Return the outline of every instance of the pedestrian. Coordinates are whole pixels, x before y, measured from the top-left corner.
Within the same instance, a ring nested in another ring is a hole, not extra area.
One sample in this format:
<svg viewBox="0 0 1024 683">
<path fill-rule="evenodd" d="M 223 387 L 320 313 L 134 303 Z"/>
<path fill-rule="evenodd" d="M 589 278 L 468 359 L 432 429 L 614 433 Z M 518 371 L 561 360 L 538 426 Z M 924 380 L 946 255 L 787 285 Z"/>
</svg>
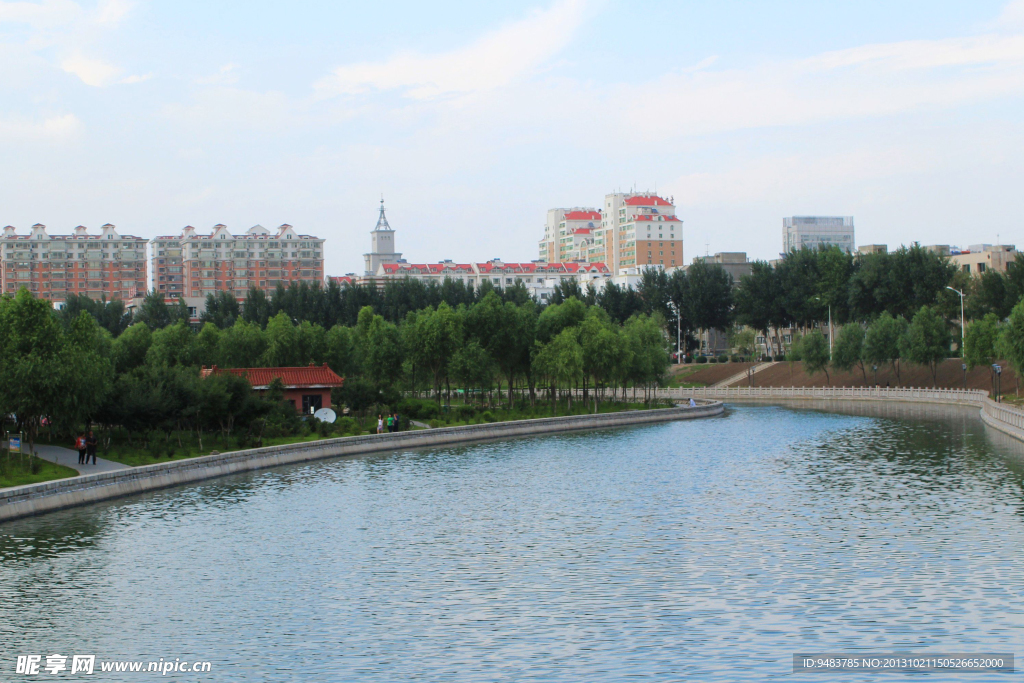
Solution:
<svg viewBox="0 0 1024 683">
<path fill-rule="evenodd" d="M 98 440 L 92 429 L 90 429 L 85 441 L 86 447 L 86 465 L 91 455 L 93 465 L 97 464 L 96 458 L 97 458 L 96 452 L 97 450 Z"/>
<path fill-rule="evenodd" d="M 384 425 L 383 419 L 381 414 L 379 414 L 378 417 L 377 433 L 379 434 L 383 433 Z"/>
<path fill-rule="evenodd" d="M 399 414 L 396 412 L 394 415 L 395 431 L 398 432 L 400 431 L 400 421 Z"/>
<path fill-rule="evenodd" d="M 75 440 L 75 447 L 78 452 L 78 464 L 85 464 L 87 451 L 86 442 L 86 438 L 84 433 L 80 433 Z"/>
<path fill-rule="evenodd" d="M 696 407 L 696 405 L 695 401 L 692 397 L 689 399 L 689 403 L 690 407 Z"/>
<path fill-rule="evenodd" d="M 394 433 L 394 422 L 393 415 L 389 414 L 387 418 L 387 429 L 388 433 Z"/>
</svg>

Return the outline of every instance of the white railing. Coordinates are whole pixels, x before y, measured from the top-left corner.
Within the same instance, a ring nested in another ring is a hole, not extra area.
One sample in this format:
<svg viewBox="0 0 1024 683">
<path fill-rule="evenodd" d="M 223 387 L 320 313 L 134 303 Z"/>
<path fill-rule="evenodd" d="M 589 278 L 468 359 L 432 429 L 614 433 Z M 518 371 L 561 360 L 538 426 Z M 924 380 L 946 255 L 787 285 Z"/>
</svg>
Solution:
<svg viewBox="0 0 1024 683">
<path fill-rule="evenodd" d="M 909 401 L 927 401 L 976 404 L 980 406 L 987 397 L 987 392 L 978 390 L 910 388 L 851 387 L 704 387 L 700 388 L 684 388 L 658 389 L 658 398 L 681 398 L 696 397 L 726 400 L 747 398 L 752 399 L 867 399 Z"/>
<path fill-rule="evenodd" d="M 1024 412 L 1017 408 L 1008 406 L 1005 404 L 997 403 L 986 397 L 983 403 L 982 408 L 983 413 L 994 420 L 1014 428 L 1024 434 Z"/>
</svg>

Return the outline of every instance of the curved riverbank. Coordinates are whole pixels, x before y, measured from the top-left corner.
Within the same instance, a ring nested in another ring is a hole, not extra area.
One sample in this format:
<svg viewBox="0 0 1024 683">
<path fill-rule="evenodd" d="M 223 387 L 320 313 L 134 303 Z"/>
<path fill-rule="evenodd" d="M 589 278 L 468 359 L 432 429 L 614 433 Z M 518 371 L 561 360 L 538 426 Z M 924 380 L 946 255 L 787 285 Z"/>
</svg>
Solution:
<svg viewBox="0 0 1024 683">
<path fill-rule="evenodd" d="M 832 387 L 708 387 L 683 389 L 658 389 L 657 396 L 661 399 L 683 399 L 691 396 L 702 399 L 736 402 L 753 402 L 782 403 L 796 401 L 819 401 L 823 400 L 884 402 L 897 403 L 922 403 L 970 406 L 979 409 L 982 421 L 990 427 L 1024 442 L 1024 411 L 994 401 L 982 390 L 871 387 L 867 388 Z"/>
<path fill-rule="evenodd" d="M 719 401 L 701 400 L 699 405 L 669 408 L 537 419 L 331 439 L 304 443 L 251 449 L 83 476 L 0 490 L 0 522 L 242 472 L 313 460 L 403 449 L 410 449 L 570 431 L 600 429 L 722 415 L 725 406 Z"/>
</svg>

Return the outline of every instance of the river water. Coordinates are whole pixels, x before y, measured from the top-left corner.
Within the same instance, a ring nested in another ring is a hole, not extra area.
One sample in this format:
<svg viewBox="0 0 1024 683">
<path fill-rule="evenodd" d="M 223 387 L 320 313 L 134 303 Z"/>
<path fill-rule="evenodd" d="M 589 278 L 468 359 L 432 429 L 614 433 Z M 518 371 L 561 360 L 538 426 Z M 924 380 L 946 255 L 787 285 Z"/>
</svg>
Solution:
<svg viewBox="0 0 1024 683">
<path fill-rule="evenodd" d="M 327 461 L 253 473 L 0 525 L 0 680 L 15 680 L 16 654 L 40 654 L 95 654 L 96 675 L 40 674 L 48 680 L 377 681 L 476 681 L 769 680 L 879 680 L 871 675 L 792 674 L 792 655 L 803 652 L 1014 652 L 1024 628 L 1024 446 L 987 429 L 971 409 L 858 407 L 861 415 L 767 406 L 734 406 L 719 418 Z M 209 660 L 209 674 L 99 674 L 99 661 Z M 968 680 L 1008 680 L 1007 674 L 971 674 Z"/>
</svg>

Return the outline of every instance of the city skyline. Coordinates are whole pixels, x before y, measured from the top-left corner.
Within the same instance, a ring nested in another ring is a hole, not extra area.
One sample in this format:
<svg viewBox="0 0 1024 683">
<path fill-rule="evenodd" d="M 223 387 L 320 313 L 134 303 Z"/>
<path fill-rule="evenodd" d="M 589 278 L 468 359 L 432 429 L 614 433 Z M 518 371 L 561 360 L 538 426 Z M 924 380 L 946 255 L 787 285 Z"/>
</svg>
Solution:
<svg viewBox="0 0 1024 683">
<path fill-rule="evenodd" d="M 253 226 L 287 224 L 325 239 L 325 272 L 359 272 L 381 192 L 408 259 L 533 260 L 547 209 L 558 206 L 598 206 L 605 194 L 633 189 L 675 196 L 689 260 L 706 252 L 747 251 L 751 258 L 776 258 L 780 217 L 796 215 L 855 215 L 861 244 L 1011 242 L 1023 201 L 1019 197 L 1024 136 L 1018 111 L 1024 86 L 1024 2 L 859 4 L 824 8 L 806 2 L 757 6 L 563 1 L 504 4 L 500 7 L 426 9 L 399 2 L 347 10 L 300 3 L 284 14 L 258 5 L 239 12 L 106 0 L 100 3 L 0 2 L 0 83 L 9 97 L 0 115 L 0 149 L 15 162 L 0 170 L 0 222 L 24 230 L 40 222 L 57 234 L 108 223 L 148 239 L 192 225 L 203 231 L 222 223 L 238 234 Z M 645 30 L 654 16 L 660 28 L 637 49 L 619 46 L 618 35 Z"/>
</svg>

